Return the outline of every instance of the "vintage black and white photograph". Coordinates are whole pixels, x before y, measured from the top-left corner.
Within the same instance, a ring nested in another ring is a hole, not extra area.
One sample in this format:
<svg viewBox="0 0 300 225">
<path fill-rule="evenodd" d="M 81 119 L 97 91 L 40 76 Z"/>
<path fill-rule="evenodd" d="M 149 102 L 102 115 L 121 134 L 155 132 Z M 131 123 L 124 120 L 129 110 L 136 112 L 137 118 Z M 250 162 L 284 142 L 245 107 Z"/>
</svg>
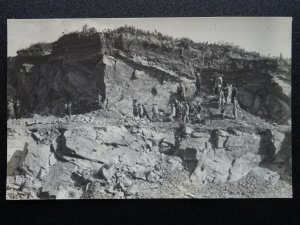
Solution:
<svg viewBox="0 0 300 225">
<path fill-rule="evenodd" d="M 132 199 L 197 198 L 292 198 L 291 81 L 292 17 L 166 17 L 162 18 L 102 18 L 80 19 L 7 19 L 7 159 L 6 200 L 45 199 Z"/>
</svg>

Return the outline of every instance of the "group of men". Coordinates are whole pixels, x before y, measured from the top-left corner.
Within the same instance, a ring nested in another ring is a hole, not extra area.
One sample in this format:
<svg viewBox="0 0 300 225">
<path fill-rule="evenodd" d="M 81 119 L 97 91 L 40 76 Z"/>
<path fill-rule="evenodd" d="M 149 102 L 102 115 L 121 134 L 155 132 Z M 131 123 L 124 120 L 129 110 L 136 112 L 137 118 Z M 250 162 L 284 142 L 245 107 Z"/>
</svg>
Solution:
<svg viewBox="0 0 300 225">
<path fill-rule="evenodd" d="M 228 105 L 232 104 L 233 114 L 234 119 L 237 119 L 238 114 L 237 116 L 238 99 L 237 101 L 238 94 L 238 90 L 236 86 L 228 83 L 227 84 L 223 84 L 222 76 L 219 76 L 215 78 L 214 93 L 214 94 L 218 96 L 218 100 L 219 108 L 221 112 L 222 116 L 223 119 L 225 115 L 225 106 Z"/>
<path fill-rule="evenodd" d="M 103 102 L 103 98 L 101 94 L 99 94 L 98 97 L 99 98 L 95 101 L 97 102 L 100 109 L 104 109 L 103 108 L 107 109 L 108 107 L 109 100 L 107 97 Z M 70 117 L 72 115 L 73 109 L 72 111 L 73 105 L 71 101 L 67 101 L 64 105 L 65 113 L 66 116 Z"/>
<path fill-rule="evenodd" d="M 192 102 L 186 99 L 187 86 L 186 88 L 181 82 L 177 87 L 176 98 L 171 104 L 171 113 L 169 119 L 172 121 L 178 120 L 187 123 L 189 123 L 192 117 L 194 122 L 201 122 L 201 113 L 203 110 L 199 100 L 195 106 Z M 233 115 L 234 119 L 237 119 L 237 113 L 238 101 L 237 102 L 238 91 L 236 85 L 226 84 L 223 85 L 222 75 L 215 77 L 214 94 L 218 96 L 218 100 L 219 108 L 221 112 L 223 118 L 224 118 L 225 106 L 232 104 L 233 110 Z M 136 117 L 142 118 L 146 117 L 151 122 L 160 121 L 160 114 L 159 109 L 157 103 L 153 103 L 152 112 L 152 118 L 150 118 L 148 111 L 143 103 L 138 103 L 136 98 L 133 101 L 133 115 Z M 21 115 L 20 104 L 19 100 L 17 98 L 14 102 L 11 98 L 8 103 L 8 119 L 19 119 Z M 200 90 L 202 83 L 200 74 L 196 72 L 196 91 L 195 96 L 200 95 Z M 71 100 L 64 104 L 65 109 L 65 113 L 68 117 L 72 115 L 72 105 Z M 98 98 L 99 105 L 103 105 L 99 94 L 99 100 Z M 107 108 L 108 102 L 108 98 L 105 108 Z"/>
<path fill-rule="evenodd" d="M 176 98 L 171 104 L 171 113 L 169 117 L 170 121 L 180 121 L 186 123 L 192 122 L 197 123 L 201 122 L 203 109 L 199 101 L 198 100 L 196 105 L 192 104 L 192 102 L 186 98 L 187 87 L 184 86 L 181 82 L 177 87 Z M 226 105 L 232 105 L 233 113 L 233 118 L 237 120 L 237 113 L 238 103 L 237 99 L 238 95 L 238 90 L 236 86 L 228 83 L 223 85 L 223 80 L 221 75 L 215 78 L 214 93 L 218 98 L 219 110 L 221 111 L 222 117 L 224 120 L 225 113 L 225 109 Z M 144 104 L 137 102 L 136 98 L 133 102 L 133 115 L 140 118 L 146 117 L 152 122 L 156 121 L 160 121 L 159 116 L 159 109 L 157 103 L 153 103 L 152 113 L 152 117 L 151 119 L 146 109 Z M 195 96 L 200 95 L 200 90 L 202 83 L 200 73 L 196 73 L 196 91 Z"/>
<path fill-rule="evenodd" d="M 138 103 L 136 98 L 135 100 L 134 98 L 133 103 L 133 115 L 136 117 L 142 118 L 146 117 L 150 122 L 159 121 L 160 121 L 159 114 L 159 109 L 157 103 L 153 103 L 152 112 L 152 118 L 150 118 L 149 114 L 144 104 L 142 103 Z"/>
<path fill-rule="evenodd" d="M 20 119 L 21 115 L 20 102 L 17 98 L 15 101 L 12 99 L 10 99 L 8 103 L 7 109 L 8 111 L 8 119 Z"/>
<path fill-rule="evenodd" d="M 176 121 L 174 120 L 181 121 L 187 123 L 191 122 L 191 117 L 193 117 L 193 122 L 200 122 L 201 118 L 200 114 L 203 109 L 202 108 L 199 101 L 197 101 L 197 105 L 193 105 L 191 101 L 186 100 L 186 93 L 187 89 L 181 82 L 177 87 L 176 97 L 174 101 L 170 104 L 171 106 L 171 113 L 169 117 L 170 121 Z M 161 121 L 160 116 L 159 108 L 157 104 L 158 103 L 153 103 L 152 112 L 152 118 L 150 117 L 146 108 L 144 104 L 142 103 L 138 103 L 136 98 L 135 100 L 134 98 L 132 108 L 133 106 L 133 116 L 137 117 L 142 118 L 146 117 L 151 122 Z"/>
<path fill-rule="evenodd" d="M 177 97 L 179 101 L 184 101 L 186 96 L 187 89 L 186 85 L 185 87 L 181 82 L 178 87 L 177 85 L 177 92 L 176 90 Z"/>
<path fill-rule="evenodd" d="M 180 101 L 176 99 L 174 103 L 171 103 L 171 106 L 172 112 L 170 116 L 170 120 L 173 121 L 177 120 L 181 121 L 185 123 L 189 123 L 193 117 L 193 121 L 191 122 L 198 123 L 201 121 L 201 113 L 203 110 L 203 109 L 199 101 L 198 100 L 196 106 L 190 101 Z"/>
</svg>

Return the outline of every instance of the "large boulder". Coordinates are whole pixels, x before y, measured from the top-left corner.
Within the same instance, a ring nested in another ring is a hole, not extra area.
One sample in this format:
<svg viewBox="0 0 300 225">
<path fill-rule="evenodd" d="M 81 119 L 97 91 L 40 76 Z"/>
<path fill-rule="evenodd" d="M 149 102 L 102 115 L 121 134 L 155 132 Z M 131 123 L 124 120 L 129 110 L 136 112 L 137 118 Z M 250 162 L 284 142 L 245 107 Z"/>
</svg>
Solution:
<svg viewBox="0 0 300 225">
<path fill-rule="evenodd" d="M 282 163 L 287 162 L 290 158 L 291 160 L 292 152 L 291 134 L 291 132 L 287 132 L 286 134 L 285 132 L 285 137 L 281 143 L 280 148 L 280 149 L 275 155 L 273 159 L 273 162 L 276 163 Z"/>
<path fill-rule="evenodd" d="M 271 133 L 272 137 L 271 142 L 273 146 L 271 154 L 276 156 L 279 152 L 281 149 L 283 141 L 285 137 L 286 136 L 282 133 L 277 131 L 272 130 L 274 131 L 271 131 Z"/>
<path fill-rule="evenodd" d="M 175 155 L 177 155 L 184 158 L 186 160 L 194 160 L 198 158 L 198 154 L 200 154 L 205 149 L 209 147 L 210 146 L 209 139 L 210 138 L 204 137 L 202 138 L 187 138 L 180 141 L 179 145 L 176 150 Z"/>
<path fill-rule="evenodd" d="M 250 174 L 248 175 L 254 176 L 269 182 L 273 184 L 273 185 L 277 184 L 280 178 L 280 175 L 278 173 L 265 168 L 260 167 L 256 167 L 248 173 Z"/>
<path fill-rule="evenodd" d="M 233 158 L 232 157 L 227 151 L 223 149 L 219 149 L 215 151 L 211 149 L 204 151 L 204 152 L 199 160 L 197 165 L 195 169 L 190 178 L 192 182 L 198 183 L 215 182 L 226 182 L 229 176 L 229 171 L 232 166 L 232 162 Z"/>
<path fill-rule="evenodd" d="M 237 158 L 238 158 L 242 155 L 248 152 L 250 152 L 254 154 L 258 154 L 260 147 L 260 145 L 261 139 L 259 135 L 253 134 L 240 133 L 239 135 L 230 135 L 227 140 L 224 146 L 227 149 L 231 151 L 233 156 Z"/>
<path fill-rule="evenodd" d="M 41 189 L 40 187 L 39 196 L 41 198 L 69 198 L 73 195 L 69 196 L 67 195 L 71 192 L 69 192 L 68 187 L 72 187 L 74 182 L 72 179 L 72 173 L 78 169 L 78 166 L 77 166 L 72 163 L 66 162 L 62 162 L 58 161 L 54 166 L 50 168 L 48 173 L 44 178 L 45 182 L 43 183 Z M 76 194 L 77 195 L 72 197 L 80 197 L 80 194 Z M 74 191 L 73 189 L 71 193 L 75 192 Z M 78 190 L 79 193 L 82 191 Z"/>
<path fill-rule="evenodd" d="M 262 135 L 262 142 L 261 149 L 260 153 L 267 156 L 270 161 L 274 160 L 279 153 L 281 151 L 281 155 L 285 150 L 284 149 L 288 149 L 289 145 L 288 142 L 288 135 L 287 138 L 285 136 L 285 134 L 278 131 L 272 130 L 266 130 Z M 286 141 L 284 143 L 285 137 L 286 139 Z M 281 150 L 283 148 L 283 150 L 282 152 Z"/>
<path fill-rule="evenodd" d="M 21 162 L 24 152 L 24 150 L 25 144 L 30 142 L 31 138 L 27 136 L 16 136 L 18 137 L 12 136 L 7 136 L 7 175 L 10 176 L 11 176 L 18 172 L 17 171 Z"/>
<path fill-rule="evenodd" d="M 215 147 L 218 148 L 224 148 L 224 145 L 226 141 L 230 135 L 229 133 L 223 130 L 214 130 L 211 135 L 212 135 L 213 140 L 214 144 Z"/>
<path fill-rule="evenodd" d="M 237 159 L 233 161 L 233 165 L 229 172 L 230 176 L 229 177 L 229 181 L 236 181 L 248 174 L 249 172 L 250 171 L 257 166 L 258 166 L 261 161 L 261 157 L 259 155 L 251 153 L 246 153 L 246 154 Z"/>
<path fill-rule="evenodd" d="M 36 144 L 33 140 L 30 141 L 25 143 L 24 148 L 20 162 L 19 167 L 20 169 L 30 176 L 35 177 L 40 179 L 44 178 L 42 177 L 47 174 L 51 166 L 49 160 L 51 154 L 50 149 L 50 147 L 46 145 L 40 145 Z M 53 162 L 52 160 L 51 165 Z"/>
<path fill-rule="evenodd" d="M 137 139 L 130 135 L 124 127 L 109 126 L 102 129 L 97 128 L 96 130 L 92 128 L 78 129 L 68 130 L 64 132 L 63 136 L 60 137 L 59 144 L 61 145 L 56 147 L 62 152 L 62 157 L 66 155 L 67 156 L 78 156 L 82 158 L 96 162 L 105 163 L 109 163 L 115 161 L 123 153 L 131 149 L 133 150 L 131 146 L 135 146 L 134 144 Z M 115 149 L 115 151 L 110 151 L 111 149 Z M 141 145 L 137 145 L 137 149 L 138 147 Z"/>
</svg>

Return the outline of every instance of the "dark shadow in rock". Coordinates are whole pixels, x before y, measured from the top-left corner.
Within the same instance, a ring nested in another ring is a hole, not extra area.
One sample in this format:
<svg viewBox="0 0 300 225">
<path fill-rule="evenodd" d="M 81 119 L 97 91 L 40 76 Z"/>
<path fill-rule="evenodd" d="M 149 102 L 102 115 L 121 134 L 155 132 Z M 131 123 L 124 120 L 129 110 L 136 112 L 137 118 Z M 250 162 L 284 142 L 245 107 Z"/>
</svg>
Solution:
<svg viewBox="0 0 300 225">
<path fill-rule="evenodd" d="M 215 149 L 217 147 L 217 143 L 219 135 L 219 131 L 217 130 L 212 130 L 210 136 L 209 141 L 211 144 L 213 149 Z"/>
<path fill-rule="evenodd" d="M 175 99 L 178 99 L 178 97 L 176 93 L 170 92 L 169 91 L 170 97 L 169 95 L 169 100 L 168 105 L 173 104 L 175 103 Z"/>
<path fill-rule="evenodd" d="M 190 173 L 190 175 L 194 172 L 198 164 L 198 160 L 183 160 L 182 163 L 182 165 L 185 169 L 186 170 Z"/>
<path fill-rule="evenodd" d="M 7 164 L 7 176 L 12 176 L 21 172 L 19 169 L 19 165 L 22 159 L 23 152 L 20 150 L 16 150 L 11 157 L 8 163 Z"/>
<path fill-rule="evenodd" d="M 280 150 L 278 151 L 276 155 L 275 154 L 275 148 L 273 142 L 272 144 L 272 139 L 273 137 L 270 130 L 265 131 L 267 132 L 262 132 L 261 135 L 261 139 L 259 153 L 262 157 L 264 157 L 259 165 L 259 166 L 270 170 L 278 173 L 281 177 L 281 179 L 286 181 L 291 184 L 292 168 L 289 162 L 291 155 L 291 133 L 287 132 L 284 139 L 281 144 Z"/>
<path fill-rule="evenodd" d="M 74 172 L 73 172 L 71 176 L 71 178 L 74 182 L 74 185 L 78 187 L 84 187 L 91 181 L 89 180 L 88 180 Z"/>
<path fill-rule="evenodd" d="M 56 151 L 53 146 L 54 145 L 50 145 L 50 151 L 55 153 L 55 158 L 60 161 L 64 162 L 68 162 L 67 160 L 62 157 L 65 155 L 71 155 L 75 153 L 76 152 L 66 147 L 66 139 L 64 135 L 64 134 L 67 129 L 63 127 L 59 127 L 58 130 L 60 132 L 60 136 L 58 136 L 56 140 L 57 146 Z"/>
<path fill-rule="evenodd" d="M 54 195 L 49 195 L 49 192 L 42 192 L 42 187 L 40 187 L 38 193 L 37 191 L 37 196 L 41 199 L 45 200 L 52 199 L 56 199 L 56 196 Z"/>
</svg>

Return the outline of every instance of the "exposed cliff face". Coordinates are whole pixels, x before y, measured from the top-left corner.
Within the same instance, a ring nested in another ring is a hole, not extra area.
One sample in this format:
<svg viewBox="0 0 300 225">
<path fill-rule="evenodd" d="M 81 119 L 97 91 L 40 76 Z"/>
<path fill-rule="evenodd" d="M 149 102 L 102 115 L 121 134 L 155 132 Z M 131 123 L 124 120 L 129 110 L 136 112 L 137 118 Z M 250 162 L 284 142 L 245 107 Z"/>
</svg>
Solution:
<svg viewBox="0 0 300 225">
<path fill-rule="evenodd" d="M 124 114 L 129 113 L 133 96 L 149 104 L 153 101 L 150 91 L 153 86 L 157 87 L 159 93 L 156 98 L 160 108 L 166 111 L 170 94 L 176 90 L 176 86 L 179 81 L 184 81 L 189 88 L 191 97 L 194 90 L 194 72 L 201 68 L 203 83 L 206 88 L 211 89 L 213 84 L 212 77 L 213 72 L 217 71 L 224 74 L 224 81 L 236 84 L 240 91 L 239 99 L 241 106 L 252 113 L 280 123 L 287 123 L 291 116 L 290 91 L 290 68 L 284 61 L 280 61 L 263 59 L 258 56 L 245 56 L 239 58 L 231 56 L 236 54 L 233 49 L 217 46 L 213 46 L 202 44 L 186 44 L 182 42 L 177 43 L 173 41 L 160 41 L 158 37 L 139 34 L 109 32 L 105 33 L 97 33 L 90 36 L 84 36 L 77 34 L 64 36 L 52 45 L 52 50 L 47 46 L 47 51 L 30 54 L 30 51 L 20 51 L 19 56 L 12 58 L 8 60 L 8 98 L 17 96 L 21 101 L 23 113 L 28 115 L 32 113 L 59 115 L 63 112 L 63 105 L 69 98 L 73 103 L 75 113 L 84 113 L 98 108 L 96 101 L 99 93 L 103 96 L 103 100 L 108 96 L 110 106 L 115 107 L 115 111 Z"/>
</svg>

